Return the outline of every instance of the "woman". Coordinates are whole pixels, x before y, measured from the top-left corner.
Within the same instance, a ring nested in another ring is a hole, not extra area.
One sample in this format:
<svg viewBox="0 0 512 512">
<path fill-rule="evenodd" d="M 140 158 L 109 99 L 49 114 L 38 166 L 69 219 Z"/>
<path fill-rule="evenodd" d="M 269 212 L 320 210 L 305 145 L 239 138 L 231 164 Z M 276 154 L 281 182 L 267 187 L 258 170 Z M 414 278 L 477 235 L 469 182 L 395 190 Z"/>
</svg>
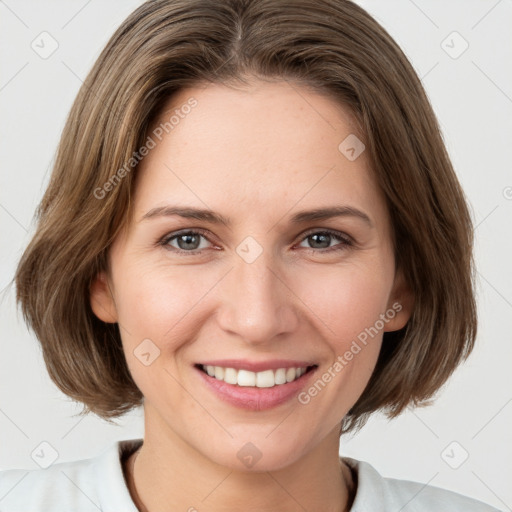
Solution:
<svg viewBox="0 0 512 512">
<path fill-rule="evenodd" d="M 390 417 L 431 398 L 474 347 L 476 315 L 473 291 L 472 226 L 464 196 L 447 155 L 434 114 L 416 74 L 396 43 L 364 10 L 349 1 L 317 0 L 286 2 L 228 0 L 220 2 L 160 0 L 144 3 L 117 29 L 81 88 L 65 127 L 51 180 L 38 211 L 38 230 L 19 263 L 16 279 L 18 298 L 26 319 L 40 339 L 50 376 L 62 391 L 105 420 L 144 405 L 145 439 L 119 442 L 97 459 L 60 464 L 27 474 L 17 469 L 0 473 L 0 491 L 9 492 L 1 510 L 79 510 L 130 511 L 189 510 L 427 511 L 438 510 L 491 511 L 492 507 L 452 492 L 412 482 L 385 479 L 369 464 L 338 455 L 340 433 L 359 429 L 373 412 L 384 409 Z"/>
</svg>

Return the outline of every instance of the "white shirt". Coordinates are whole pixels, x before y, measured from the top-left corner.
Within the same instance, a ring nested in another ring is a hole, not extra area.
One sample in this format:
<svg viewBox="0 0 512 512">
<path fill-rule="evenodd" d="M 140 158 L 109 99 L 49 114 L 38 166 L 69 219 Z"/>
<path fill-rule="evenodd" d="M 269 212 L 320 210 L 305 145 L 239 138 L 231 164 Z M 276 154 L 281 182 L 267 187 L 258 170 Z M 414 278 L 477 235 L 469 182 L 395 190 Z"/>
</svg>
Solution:
<svg viewBox="0 0 512 512">
<path fill-rule="evenodd" d="M 133 502 L 124 478 L 121 459 L 123 455 L 129 454 L 142 443 L 141 438 L 117 442 L 95 458 L 70 462 L 56 463 L 45 469 L 24 470 L 14 469 L 0 471 L 0 512 L 138 512 Z M 478 501 L 444 489 L 413 482 L 382 477 L 369 463 L 345 457 L 342 459 L 357 473 L 357 490 L 351 512 L 499 512 L 497 509 Z M 191 503 L 191 509 L 196 508 L 198 512 L 207 510 L 203 503 Z"/>
</svg>

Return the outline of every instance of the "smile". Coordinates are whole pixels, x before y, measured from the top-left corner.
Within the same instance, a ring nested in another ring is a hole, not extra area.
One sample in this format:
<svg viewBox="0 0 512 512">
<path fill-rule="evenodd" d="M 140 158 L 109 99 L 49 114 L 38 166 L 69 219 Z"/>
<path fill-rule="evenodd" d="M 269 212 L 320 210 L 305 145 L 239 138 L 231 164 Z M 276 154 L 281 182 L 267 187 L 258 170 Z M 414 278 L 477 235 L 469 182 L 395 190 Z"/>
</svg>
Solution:
<svg viewBox="0 0 512 512">
<path fill-rule="evenodd" d="M 318 365 L 311 362 L 302 361 L 278 360 L 260 362 L 223 359 L 225 360 L 205 361 L 194 365 L 196 373 L 202 386 L 206 387 L 215 397 L 237 408 L 253 411 L 261 411 L 270 409 L 286 403 L 295 403 L 294 398 L 308 385 L 318 369 Z"/>
<path fill-rule="evenodd" d="M 209 365 L 200 365 L 200 368 L 211 377 L 229 384 L 245 387 L 268 388 L 287 384 L 296 380 L 309 371 L 315 366 L 301 367 L 295 367 L 272 369 L 256 372 L 243 369 L 238 370 L 234 368 Z"/>
</svg>

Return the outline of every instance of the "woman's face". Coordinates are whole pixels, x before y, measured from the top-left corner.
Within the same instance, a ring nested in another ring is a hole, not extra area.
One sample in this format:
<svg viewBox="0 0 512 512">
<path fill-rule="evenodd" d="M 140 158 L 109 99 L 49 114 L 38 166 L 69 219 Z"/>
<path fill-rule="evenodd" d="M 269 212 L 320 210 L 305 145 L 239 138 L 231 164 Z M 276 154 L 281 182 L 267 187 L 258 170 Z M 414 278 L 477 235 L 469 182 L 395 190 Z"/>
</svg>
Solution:
<svg viewBox="0 0 512 512">
<path fill-rule="evenodd" d="M 156 144 L 138 166 L 133 215 L 128 229 L 118 236 L 111 248 L 109 284 L 101 274 L 91 289 L 92 308 L 103 321 L 119 323 L 127 364 L 145 399 L 146 436 L 171 439 L 216 463 L 239 469 L 254 467 L 258 470 L 279 469 L 337 440 L 340 421 L 362 393 L 375 366 L 384 332 L 404 327 L 410 312 L 402 279 L 395 271 L 390 222 L 384 199 L 371 176 L 365 151 L 356 137 L 350 115 L 333 100 L 288 82 L 254 82 L 249 89 L 235 89 L 215 84 L 183 90 L 168 103 L 150 135 Z M 311 211 L 338 209 L 339 215 L 311 215 Z M 292 370 L 306 367 L 306 374 Z"/>
</svg>

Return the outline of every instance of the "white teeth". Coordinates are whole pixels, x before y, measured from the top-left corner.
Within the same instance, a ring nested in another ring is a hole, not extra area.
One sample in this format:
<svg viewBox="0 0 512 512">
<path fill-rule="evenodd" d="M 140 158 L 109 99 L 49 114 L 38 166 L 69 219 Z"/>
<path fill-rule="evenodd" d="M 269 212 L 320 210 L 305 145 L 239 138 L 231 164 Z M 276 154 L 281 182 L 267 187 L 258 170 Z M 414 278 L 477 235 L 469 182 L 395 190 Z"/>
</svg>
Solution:
<svg viewBox="0 0 512 512">
<path fill-rule="evenodd" d="M 237 384 L 238 377 L 237 372 L 235 369 L 231 368 L 226 368 L 225 370 L 224 377 L 224 381 L 230 384 Z"/>
<path fill-rule="evenodd" d="M 266 388 L 285 384 L 294 381 L 307 372 L 307 367 L 291 368 L 281 368 L 274 370 L 267 370 L 259 372 L 253 372 L 246 370 L 237 370 L 233 368 L 226 368 L 208 365 L 201 367 L 206 371 L 208 375 L 229 384 L 247 387 L 251 387 Z"/>
<path fill-rule="evenodd" d="M 275 383 L 276 385 L 285 384 L 286 382 L 286 370 L 283 368 L 282 368 L 275 371 L 275 378 L 274 376 Z"/>
<path fill-rule="evenodd" d="M 238 375 L 237 384 L 240 386 L 255 386 L 256 384 L 256 374 L 253 372 L 248 371 L 244 370 L 240 370 L 238 371 Z"/>
<path fill-rule="evenodd" d="M 273 387 L 275 384 L 274 371 L 272 370 L 267 370 L 260 372 L 256 373 L 256 386 L 260 388 L 267 387 Z"/>
<path fill-rule="evenodd" d="M 296 376 L 296 369 L 294 368 L 288 368 L 286 371 L 286 381 L 289 382 L 295 380 Z"/>
<path fill-rule="evenodd" d="M 224 368 L 215 366 L 217 367 L 214 367 L 214 375 L 216 379 L 220 380 L 224 380 Z"/>
</svg>

